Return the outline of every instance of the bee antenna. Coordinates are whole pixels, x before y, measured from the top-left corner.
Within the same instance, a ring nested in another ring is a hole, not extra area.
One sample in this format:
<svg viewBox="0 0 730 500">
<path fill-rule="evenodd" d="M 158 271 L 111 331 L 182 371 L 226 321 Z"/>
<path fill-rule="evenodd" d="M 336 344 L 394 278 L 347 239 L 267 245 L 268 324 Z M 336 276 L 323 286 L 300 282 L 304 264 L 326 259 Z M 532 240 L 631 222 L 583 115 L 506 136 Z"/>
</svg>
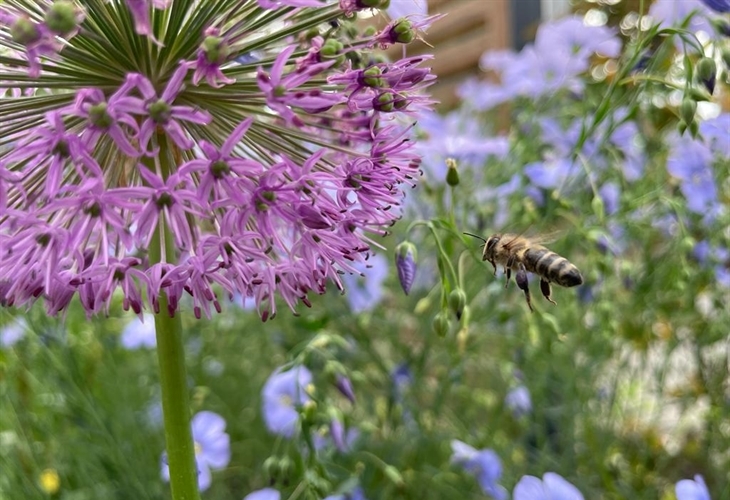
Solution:
<svg viewBox="0 0 730 500">
<path fill-rule="evenodd" d="M 463 234 L 471 236 L 481 240 L 486 244 L 487 240 L 482 237 L 471 233 L 465 232 Z"/>
</svg>

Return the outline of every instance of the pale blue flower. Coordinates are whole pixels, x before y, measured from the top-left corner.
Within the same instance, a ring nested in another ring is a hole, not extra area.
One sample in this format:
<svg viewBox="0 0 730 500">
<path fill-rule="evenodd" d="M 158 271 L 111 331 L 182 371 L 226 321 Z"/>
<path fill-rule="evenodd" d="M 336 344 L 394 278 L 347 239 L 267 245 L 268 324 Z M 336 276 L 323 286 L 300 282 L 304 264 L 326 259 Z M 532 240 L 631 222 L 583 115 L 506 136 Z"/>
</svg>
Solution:
<svg viewBox="0 0 730 500">
<path fill-rule="evenodd" d="M 505 397 L 505 406 L 508 407 L 515 417 L 519 417 L 528 414 L 532 411 L 532 403 L 530 393 L 527 387 L 523 385 L 520 385 L 510 390 Z"/>
<path fill-rule="evenodd" d="M 460 466 L 465 470 L 475 476 L 483 492 L 496 500 L 506 500 L 508 496 L 506 489 L 497 483 L 502 476 L 502 465 L 497 453 L 490 449 L 477 450 L 464 442 L 457 440 L 451 440 L 451 446 L 452 450 L 451 463 Z"/>
<path fill-rule="evenodd" d="M 121 335 L 121 344 L 127 349 L 152 348 L 156 347 L 156 334 L 154 316 L 150 314 L 144 314 L 144 322 L 138 316 L 131 320 L 124 328 Z"/>
<path fill-rule="evenodd" d="M 710 497 L 709 491 L 701 475 L 695 475 L 693 479 L 687 479 L 681 480 L 676 484 L 675 489 L 677 500 L 711 500 Z"/>
<path fill-rule="evenodd" d="M 544 474 L 542 480 L 536 477 L 527 475 L 522 477 L 515 487 L 513 494 L 513 500 L 584 500 L 584 497 L 577 488 L 558 474 L 551 472 Z"/>
<path fill-rule="evenodd" d="M 243 500 L 280 500 L 281 496 L 280 492 L 272 488 L 266 488 L 249 493 Z"/>
<path fill-rule="evenodd" d="M 383 294 L 383 285 L 388 274 L 388 260 L 382 255 L 378 254 L 373 256 L 365 263 L 354 263 L 352 266 L 362 273 L 363 276 L 345 275 L 342 278 L 346 285 L 347 291 L 345 296 L 352 312 L 356 314 L 371 310 L 382 300 Z"/>
<path fill-rule="evenodd" d="M 6 348 L 10 348 L 23 338 L 28 328 L 26 320 L 21 317 L 12 319 L 7 325 L 0 326 L 0 346 Z"/>
<path fill-rule="evenodd" d="M 195 457 L 198 473 L 198 485 L 200 492 L 208 489 L 212 482 L 212 470 L 218 470 L 227 466 L 231 456 L 229 435 L 225 432 L 226 422 L 220 415 L 209 411 L 203 411 L 196 414 L 191 421 L 192 434 L 195 450 Z M 170 477 L 166 454 L 163 454 L 161 475 L 166 482 Z"/>
<path fill-rule="evenodd" d="M 385 10 L 391 19 L 396 19 L 408 16 L 426 16 L 428 13 L 428 5 L 427 0 L 391 0 L 389 7 Z"/>
<path fill-rule="evenodd" d="M 263 405 L 262 403 L 263 416 L 268 429 L 273 433 L 289 438 L 294 435 L 299 418 L 298 407 L 311 400 L 306 391 L 307 386 L 312 383 L 312 374 L 306 367 L 298 366 L 282 373 L 278 368 L 267 380 L 262 391 Z"/>
<path fill-rule="evenodd" d="M 603 202 L 606 215 L 612 215 L 618 211 L 621 191 L 619 185 L 610 181 L 603 184 L 599 190 L 599 194 Z"/>
</svg>

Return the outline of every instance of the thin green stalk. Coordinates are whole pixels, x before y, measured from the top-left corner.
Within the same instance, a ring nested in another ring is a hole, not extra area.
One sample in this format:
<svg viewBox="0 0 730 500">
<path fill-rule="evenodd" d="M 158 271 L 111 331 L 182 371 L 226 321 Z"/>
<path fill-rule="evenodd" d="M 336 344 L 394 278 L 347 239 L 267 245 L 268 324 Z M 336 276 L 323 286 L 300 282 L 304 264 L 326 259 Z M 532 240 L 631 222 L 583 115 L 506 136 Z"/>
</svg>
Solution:
<svg viewBox="0 0 730 500">
<path fill-rule="evenodd" d="M 185 356 L 180 315 L 171 318 L 168 312 L 168 298 L 163 291 L 159 298 L 160 312 L 155 315 L 155 321 L 163 417 L 172 496 L 173 500 L 200 500 L 194 449 L 190 424 L 190 414 L 189 397 L 186 381 Z M 161 217 L 151 243 L 149 255 L 151 263 L 164 261 L 174 261 L 174 246 L 173 235 Z M 167 175 L 169 171 L 170 152 L 164 136 L 158 135 L 160 151 L 158 156 L 163 175 Z"/>
</svg>

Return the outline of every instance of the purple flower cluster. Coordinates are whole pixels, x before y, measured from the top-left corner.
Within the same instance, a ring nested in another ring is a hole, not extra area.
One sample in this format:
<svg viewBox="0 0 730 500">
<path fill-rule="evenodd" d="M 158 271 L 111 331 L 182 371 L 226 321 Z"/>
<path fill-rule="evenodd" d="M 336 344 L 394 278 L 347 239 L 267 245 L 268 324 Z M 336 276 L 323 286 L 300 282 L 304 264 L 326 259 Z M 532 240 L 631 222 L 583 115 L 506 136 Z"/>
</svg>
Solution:
<svg viewBox="0 0 730 500">
<path fill-rule="evenodd" d="M 606 57 L 618 57 L 622 46 L 620 39 L 613 30 L 604 26 L 591 26 L 586 24 L 581 16 L 570 16 L 559 20 L 541 24 L 537 32 L 535 42 L 527 46 L 518 53 L 511 51 L 491 51 L 482 55 L 481 64 L 483 69 L 495 72 L 499 77 L 499 83 L 482 83 L 470 82 L 460 88 L 460 96 L 480 110 L 488 109 L 519 96 L 534 98 L 564 90 L 579 94 L 583 92 L 584 80 L 579 77 L 589 69 L 591 56 L 596 53 Z"/>
<path fill-rule="evenodd" d="M 430 107 L 431 101 L 419 92 L 434 80 L 422 57 L 360 66 L 347 62 L 346 53 L 357 50 L 364 61 L 370 48 L 383 43 L 383 33 L 344 48 L 318 38 L 286 38 L 314 27 L 310 20 L 331 21 L 346 14 L 335 5 L 324 5 L 318 0 L 292 0 L 215 3 L 129 0 L 112 0 L 95 9 L 66 13 L 68 29 L 52 31 L 39 13 L 51 11 L 55 2 L 36 0 L 34 9 L 1 5 L 0 44 L 12 52 L 0 67 L 0 79 L 7 88 L 24 88 L 24 96 L 0 99 L 0 305 L 26 306 L 43 297 L 49 314 L 59 314 L 77 295 L 88 314 L 106 312 L 116 292 L 122 293 L 124 309 L 175 312 L 184 296 L 191 296 L 196 317 L 222 310 L 217 294 L 253 298 L 263 320 L 275 316 L 277 296 L 292 309 L 311 293 L 324 294 L 328 281 L 343 289 L 342 273 L 357 273 L 369 255 L 371 240 L 398 219 L 405 186 L 413 185 L 421 162 L 409 139 L 410 126 L 396 119 Z M 125 15 L 126 7 L 134 18 L 134 28 L 109 21 Z M 255 48 L 260 61 L 240 64 L 235 60 Z M 119 46 L 148 48 L 126 56 Z M 269 34 L 262 24 L 274 20 Z"/>
</svg>

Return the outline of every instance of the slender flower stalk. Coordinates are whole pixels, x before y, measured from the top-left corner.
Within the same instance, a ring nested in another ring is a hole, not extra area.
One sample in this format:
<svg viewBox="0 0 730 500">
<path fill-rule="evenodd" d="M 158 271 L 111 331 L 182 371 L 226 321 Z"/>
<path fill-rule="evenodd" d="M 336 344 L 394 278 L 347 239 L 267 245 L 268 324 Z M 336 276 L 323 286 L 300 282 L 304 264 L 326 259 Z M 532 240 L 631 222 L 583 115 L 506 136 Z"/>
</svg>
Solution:
<svg viewBox="0 0 730 500">
<path fill-rule="evenodd" d="M 197 498 L 185 385 L 181 326 L 171 319 L 188 300 L 196 317 L 222 311 L 220 296 L 254 301 L 262 320 L 275 317 L 278 299 L 293 311 L 299 302 L 309 305 L 308 293 L 323 294 L 329 283 L 342 290 L 341 273 L 354 273 L 369 257 L 375 242 L 398 218 L 404 190 L 418 177 L 420 160 L 411 148 L 409 116 L 432 103 L 421 91 L 433 81 L 424 56 L 387 63 L 373 60 L 370 49 L 416 39 L 421 23 L 395 23 L 369 37 L 343 27 L 362 3 L 331 0 L 85 0 L 8 0 L 0 5 L 0 306 L 28 307 L 41 298 L 49 314 L 63 314 L 76 296 L 88 315 L 107 312 L 114 299 L 141 316 L 146 309 L 155 313 L 173 498 Z"/>
</svg>

